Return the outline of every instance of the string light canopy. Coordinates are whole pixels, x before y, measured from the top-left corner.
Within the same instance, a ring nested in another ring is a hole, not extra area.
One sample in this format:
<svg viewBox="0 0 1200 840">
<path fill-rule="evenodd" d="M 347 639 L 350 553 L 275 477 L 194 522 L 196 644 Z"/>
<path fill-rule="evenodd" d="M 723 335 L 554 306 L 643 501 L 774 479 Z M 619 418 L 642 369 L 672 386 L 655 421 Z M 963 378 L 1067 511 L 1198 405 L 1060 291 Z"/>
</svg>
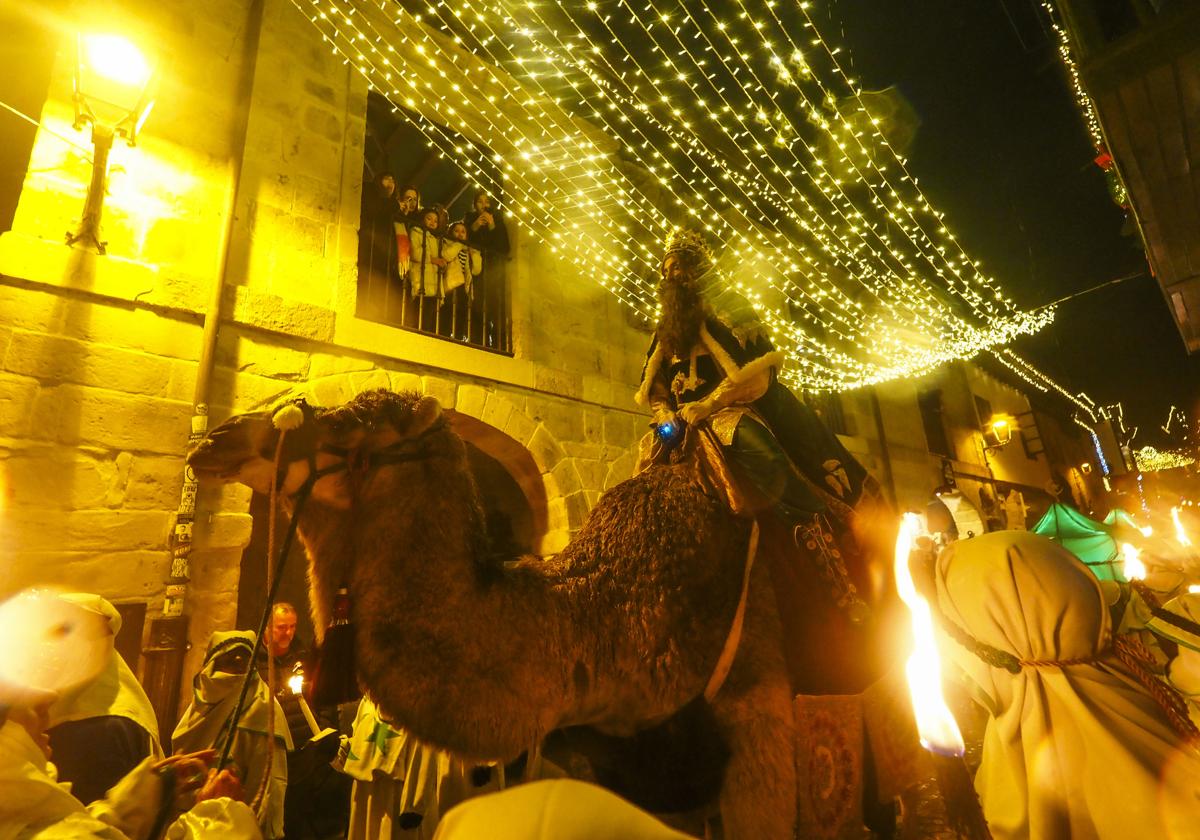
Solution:
<svg viewBox="0 0 1200 840">
<path fill-rule="evenodd" d="M 338 54 L 419 128 L 430 145 L 458 165 L 473 184 L 504 195 L 509 216 L 587 278 L 594 279 L 650 324 L 658 317 L 655 296 L 660 243 L 676 225 L 701 229 L 721 254 L 718 267 L 729 287 L 747 299 L 791 361 L 785 379 L 803 389 L 840 391 L 923 373 L 1035 331 L 1053 321 L 1053 309 L 1023 313 L 965 252 L 905 166 L 896 113 L 842 69 L 840 48 L 825 41 L 810 15 L 809 5 L 735 1 L 722 13 L 693 4 L 613 0 L 484 0 L 469 6 L 434 0 L 292 0 Z M 1000 360 L 1039 387 L 1050 387 L 1032 367 L 1008 353 Z"/>
</svg>

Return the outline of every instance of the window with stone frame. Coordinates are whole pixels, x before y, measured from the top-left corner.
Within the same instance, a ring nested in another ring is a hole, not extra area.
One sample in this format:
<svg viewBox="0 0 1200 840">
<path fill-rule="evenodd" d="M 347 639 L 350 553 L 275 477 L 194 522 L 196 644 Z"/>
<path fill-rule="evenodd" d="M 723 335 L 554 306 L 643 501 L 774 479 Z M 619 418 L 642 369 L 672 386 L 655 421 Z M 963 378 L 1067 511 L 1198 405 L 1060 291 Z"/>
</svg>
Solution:
<svg viewBox="0 0 1200 840">
<path fill-rule="evenodd" d="M 954 454 L 951 448 L 945 426 L 942 393 L 941 389 L 932 389 L 918 393 L 918 405 L 927 442 L 928 451 L 933 454 L 948 458 L 953 458 Z"/>
<path fill-rule="evenodd" d="M 412 116 L 372 90 L 368 99 L 359 236 L 357 316 L 508 355 L 512 353 L 512 319 L 507 267 L 510 254 L 510 230 L 502 194 L 489 193 L 493 226 L 482 223 L 475 229 L 477 189 L 457 164 L 428 142 Z M 486 162 L 483 183 L 503 184 L 491 151 L 446 128 L 440 129 L 460 147 L 472 146 L 474 160 Z M 433 210 L 438 214 L 437 232 L 425 230 L 425 210 Z M 453 236 L 455 223 L 468 225 L 466 248 Z M 412 213 L 403 203 L 410 187 L 416 191 L 418 208 Z"/>
</svg>

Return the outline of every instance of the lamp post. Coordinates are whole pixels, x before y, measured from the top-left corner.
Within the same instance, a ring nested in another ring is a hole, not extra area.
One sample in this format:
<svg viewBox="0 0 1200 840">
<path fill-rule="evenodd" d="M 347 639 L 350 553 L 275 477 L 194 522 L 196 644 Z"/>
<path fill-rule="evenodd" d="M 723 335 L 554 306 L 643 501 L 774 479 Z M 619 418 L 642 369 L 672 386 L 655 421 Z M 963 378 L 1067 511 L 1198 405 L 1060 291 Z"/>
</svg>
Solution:
<svg viewBox="0 0 1200 840">
<path fill-rule="evenodd" d="M 115 138 L 122 137 L 132 147 L 152 107 L 150 86 L 152 70 L 144 55 L 127 39 L 116 35 L 80 34 L 77 38 L 73 96 L 75 113 L 74 127 L 79 130 L 90 123 L 94 150 L 92 174 L 86 197 L 83 216 L 78 229 L 67 234 L 67 244 L 91 249 L 100 254 L 106 253 L 106 243 L 100 239 L 100 226 L 107 183 L 108 160 Z"/>
</svg>

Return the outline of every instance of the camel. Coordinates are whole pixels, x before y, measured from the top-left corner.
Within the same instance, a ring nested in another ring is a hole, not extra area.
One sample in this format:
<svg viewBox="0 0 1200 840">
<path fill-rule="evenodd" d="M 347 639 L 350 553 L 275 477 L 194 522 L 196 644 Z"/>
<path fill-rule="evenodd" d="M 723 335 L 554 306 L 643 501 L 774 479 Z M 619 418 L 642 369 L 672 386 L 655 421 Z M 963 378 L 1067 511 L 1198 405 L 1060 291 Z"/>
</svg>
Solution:
<svg viewBox="0 0 1200 840">
<path fill-rule="evenodd" d="M 297 525 L 308 558 L 315 626 L 324 628 L 337 588 L 349 585 L 359 680 L 385 715 L 424 741 L 473 759 L 509 761 L 561 727 L 586 725 L 624 736 L 662 721 L 701 696 L 723 652 L 742 592 L 751 525 L 709 494 L 686 464 L 653 466 L 604 493 L 572 542 L 556 557 L 503 558 L 490 555 L 479 496 L 467 466 L 465 443 L 449 426 L 435 398 L 373 390 L 336 409 L 305 409 L 306 423 L 286 437 L 278 477 L 282 493 L 294 494 L 312 471 L 351 464 L 316 481 Z M 768 565 L 759 562 L 750 573 L 741 639 L 727 677 L 710 704 L 729 753 L 718 801 L 726 837 L 792 839 L 797 805 L 792 701 Z M 199 477 L 241 482 L 266 493 L 277 476 L 273 459 L 279 435 L 266 412 L 235 416 L 212 431 L 187 459 Z"/>
</svg>

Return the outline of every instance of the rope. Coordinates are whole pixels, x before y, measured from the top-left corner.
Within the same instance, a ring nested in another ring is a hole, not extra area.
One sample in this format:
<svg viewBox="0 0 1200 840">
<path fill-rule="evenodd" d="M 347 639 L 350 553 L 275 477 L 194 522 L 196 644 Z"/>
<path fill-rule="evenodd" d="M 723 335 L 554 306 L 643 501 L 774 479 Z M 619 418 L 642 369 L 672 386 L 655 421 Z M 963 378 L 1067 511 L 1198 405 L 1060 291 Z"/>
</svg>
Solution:
<svg viewBox="0 0 1200 840">
<path fill-rule="evenodd" d="M 275 659 L 268 644 L 266 651 L 268 665 L 267 672 L 267 684 L 269 697 L 267 723 L 268 737 L 267 760 L 263 776 L 251 805 L 260 824 L 265 821 L 268 802 L 268 793 L 276 752 L 275 725 L 275 696 L 276 676 Z M 271 483 L 269 498 L 268 548 L 266 554 L 266 586 L 268 593 L 273 591 L 274 560 L 276 549 L 276 525 L 278 510 L 279 482 L 275 481 Z M 281 428 L 273 460 L 274 474 L 278 476 L 281 465 L 284 443 L 287 433 L 287 428 Z M 273 610 L 273 605 L 268 602 L 268 608 Z"/>
<path fill-rule="evenodd" d="M 1114 639 L 1113 647 L 1116 654 L 1164 711 L 1170 722 L 1185 741 L 1194 746 L 1200 743 L 1200 731 L 1190 718 L 1187 702 L 1180 693 L 1151 671 L 1149 666 L 1155 661 L 1151 652 L 1140 639 L 1127 633 Z"/>
</svg>

